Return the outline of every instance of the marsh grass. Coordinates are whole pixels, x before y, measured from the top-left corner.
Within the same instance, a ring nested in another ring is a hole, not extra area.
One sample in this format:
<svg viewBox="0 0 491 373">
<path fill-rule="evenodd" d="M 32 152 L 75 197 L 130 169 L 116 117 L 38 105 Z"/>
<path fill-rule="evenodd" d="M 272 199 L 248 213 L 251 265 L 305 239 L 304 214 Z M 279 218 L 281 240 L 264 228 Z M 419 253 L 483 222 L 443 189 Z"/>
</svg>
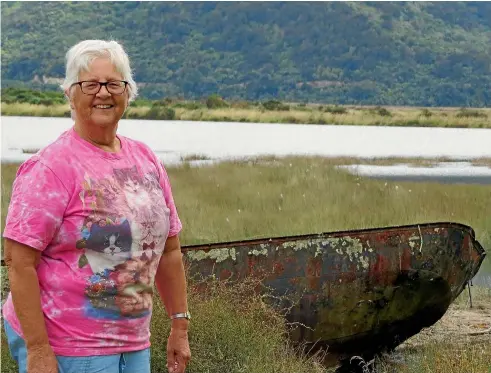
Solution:
<svg viewBox="0 0 491 373">
<path fill-rule="evenodd" d="M 229 108 L 207 109 L 203 108 L 192 110 L 181 108 L 176 110 L 176 119 L 183 120 L 248 122 L 261 123 L 283 123 L 316 124 L 357 125 L 409 126 L 426 127 L 458 127 L 481 128 L 491 128 L 491 110 L 483 109 L 472 111 L 483 114 L 479 116 L 458 116 L 463 112 L 457 109 L 452 110 L 430 109 L 422 114 L 421 109 L 405 108 L 390 109 L 382 108 L 375 110 L 371 108 L 346 108 L 328 111 L 320 110 L 314 106 L 300 109 L 293 108 L 287 111 L 267 110 L 263 108 L 253 107 L 245 109 L 230 107 Z"/>
<path fill-rule="evenodd" d="M 50 117 L 70 117 L 70 109 L 68 104 L 40 105 L 25 103 L 2 103 L 1 108 L 1 115 L 10 116 L 27 116 Z"/>
<path fill-rule="evenodd" d="M 467 287 L 462 292 L 455 300 L 452 305 L 456 309 L 469 309 L 471 306 L 478 309 L 485 310 L 491 310 L 491 282 L 488 287 L 476 286 L 470 286 L 470 296 L 469 293 L 469 288 Z"/>
<path fill-rule="evenodd" d="M 442 343 L 431 346 L 422 354 L 414 354 L 412 359 L 408 361 L 408 367 L 401 370 L 401 373 L 417 373 L 421 372 L 444 373 L 488 373 L 491 368 L 491 343 L 489 341 L 481 343 L 455 346 L 448 343 Z"/>
<path fill-rule="evenodd" d="M 425 108 L 399 107 L 372 107 L 308 105 L 304 106 L 280 103 L 282 107 L 288 107 L 288 110 L 266 109 L 265 105 L 258 105 L 239 103 L 230 103 L 223 107 L 209 107 L 199 102 L 182 102 L 169 100 L 145 105 L 130 105 L 124 117 L 134 119 L 158 119 L 152 109 L 158 106 L 159 110 L 167 109 L 162 119 L 201 121 L 245 122 L 264 123 L 283 123 L 316 124 L 394 126 L 416 127 L 454 127 L 477 128 L 491 128 L 491 109 Z M 70 116 L 68 104 L 38 105 L 23 103 L 2 103 L 1 114 L 8 116 L 16 115 L 23 116 Z"/>
<path fill-rule="evenodd" d="M 190 155 L 183 156 L 181 157 L 181 161 L 183 162 L 200 161 L 211 160 L 211 158 L 203 154 L 188 154 Z"/>
<path fill-rule="evenodd" d="M 453 221 L 471 225 L 476 231 L 477 237 L 486 249 L 491 247 L 491 193 L 490 186 L 400 182 L 388 182 L 358 177 L 336 169 L 337 161 L 320 158 L 286 158 L 264 157 L 241 162 L 226 162 L 206 167 L 192 167 L 186 162 L 181 166 L 168 168 L 174 196 L 184 228 L 181 235 L 183 245 L 267 237 L 439 221 Z M 261 299 L 249 291 L 245 283 L 226 288 L 215 282 L 206 295 L 190 282 L 190 309 L 193 315 L 190 337 L 193 351 L 193 360 L 187 372 L 327 372 L 326 368 L 322 368 L 317 357 L 310 358 L 291 347 L 286 337 L 287 325 Z M 404 365 L 378 364 L 377 372 L 438 373 L 486 373 L 491 359 L 491 348 L 489 343 L 462 345 L 431 343 L 406 355 Z M 165 372 L 165 344 L 169 325 L 159 302 L 155 302 L 155 313 L 152 325 L 153 357 L 153 373 Z M 10 197 L 10 189 L 18 165 L 2 164 L 2 229 Z M 15 372 L 3 339 L 2 360 L 5 368 L 2 372 Z M 487 290 L 482 291 L 483 300 L 488 296 Z M 467 307 L 463 297 L 459 307 Z M 473 287 L 474 299 L 480 298 Z"/>
<path fill-rule="evenodd" d="M 480 166 L 491 167 L 491 159 L 489 158 L 481 158 L 473 160 L 470 162 L 475 166 Z"/>
<path fill-rule="evenodd" d="M 234 372 L 269 373 L 280 372 L 322 372 L 319 356 L 308 356 L 287 342 L 287 334 L 288 328 L 283 317 L 265 304 L 262 297 L 255 290 L 259 285 L 256 279 L 246 279 L 240 282 L 226 284 L 212 279 L 204 281 L 191 281 L 189 293 L 190 309 L 193 315 L 190 343 L 193 354 L 193 358 L 187 372 L 192 373 L 211 372 L 209 373 Z M 165 373 L 166 359 L 164 347 L 169 333 L 168 323 L 163 327 L 162 319 L 168 319 L 159 301 L 155 300 L 156 307 L 152 326 L 152 346 L 163 346 L 159 349 L 154 347 L 152 359 L 152 372 Z M 207 282 L 206 291 L 201 285 Z"/>
<path fill-rule="evenodd" d="M 459 342 L 454 340 L 438 343 L 429 343 L 424 346 L 410 350 L 405 351 L 402 356 L 398 356 L 397 360 L 390 356 L 385 359 L 380 359 L 376 362 L 374 370 L 367 373 L 488 373 L 491 369 L 491 344 L 489 339 L 485 341 L 475 342 L 469 339 L 461 338 Z"/>
<path fill-rule="evenodd" d="M 180 215 L 186 228 L 183 232 L 183 242 L 189 244 L 235 240 L 249 238 L 300 234 L 358 228 L 377 227 L 435 221 L 456 221 L 473 226 L 484 246 L 489 248 L 491 239 L 491 191 L 488 186 L 474 185 L 443 185 L 435 183 L 389 182 L 362 178 L 337 170 L 332 160 L 319 158 L 289 158 L 277 159 L 272 157 L 266 160 L 258 159 L 245 162 L 227 162 L 208 167 L 190 167 L 185 165 L 168 170 L 173 180 L 175 198 L 181 211 Z"/>
</svg>

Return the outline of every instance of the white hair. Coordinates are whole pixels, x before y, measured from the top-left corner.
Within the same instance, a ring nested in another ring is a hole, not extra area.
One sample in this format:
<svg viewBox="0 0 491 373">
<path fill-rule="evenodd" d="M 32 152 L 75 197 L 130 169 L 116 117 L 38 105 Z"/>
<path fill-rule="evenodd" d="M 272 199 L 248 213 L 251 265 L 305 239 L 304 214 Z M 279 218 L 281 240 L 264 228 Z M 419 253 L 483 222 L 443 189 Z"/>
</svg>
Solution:
<svg viewBox="0 0 491 373">
<path fill-rule="evenodd" d="M 129 100 L 130 102 L 136 98 L 138 91 L 136 84 L 133 78 L 128 56 L 121 45 L 117 41 L 93 40 L 84 40 L 73 46 L 66 54 L 66 72 L 64 81 L 61 87 L 64 91 L 70 90 L 71 85 L 79 81 L 79 75 L 82 70 L 88 71 L 91 63 L 97 58 L 110 58 L 116 69 L 128 83 L 127 89 L 129 94 Z"/>
</svg>

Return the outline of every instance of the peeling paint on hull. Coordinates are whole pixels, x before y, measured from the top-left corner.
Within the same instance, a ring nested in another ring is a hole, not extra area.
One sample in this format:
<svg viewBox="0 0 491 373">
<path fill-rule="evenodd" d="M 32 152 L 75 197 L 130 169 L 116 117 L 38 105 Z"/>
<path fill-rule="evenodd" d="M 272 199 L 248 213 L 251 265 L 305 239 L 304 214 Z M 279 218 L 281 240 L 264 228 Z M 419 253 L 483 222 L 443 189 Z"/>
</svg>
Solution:
<svg viewBox="0 0 491 373">
<path fill-rule="evenodd" d="M 183 247 L 184 257 L 192 273 L 219 278 L 225 274 L 237 279 L 252 275 L 262 277 L 265 285 L 280 297 L 287 294 L 298 300 L 287 317 L 289 321 L 300 323 L 308 327 L 298 327 L 292 334 L 293 340 L 305 342 L 319 342 L 346 352 L 359 354 L 393 347 L 438 320 L 477 272 L 485 256 L 482 246 L 476 241 L 473 228 L 457 223 L 431 223 L 417 225 L 327 233 Z"/>
</svg>

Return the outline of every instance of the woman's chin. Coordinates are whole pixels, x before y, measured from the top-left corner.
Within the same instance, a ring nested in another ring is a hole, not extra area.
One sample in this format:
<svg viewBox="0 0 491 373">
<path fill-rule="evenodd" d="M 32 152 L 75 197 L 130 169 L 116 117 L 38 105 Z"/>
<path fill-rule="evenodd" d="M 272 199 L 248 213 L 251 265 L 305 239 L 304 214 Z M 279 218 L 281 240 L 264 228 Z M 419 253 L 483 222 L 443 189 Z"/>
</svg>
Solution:
<svg viewBox="0 0 491 373">
<path fill-rule="evenodd" d="M 95 125 L 101 127 L 111 127 L 117 125 L 118 121 L 121 118 L 114 115 L 96 115 L 91 117 L 91 122 Z"/>
</svg>

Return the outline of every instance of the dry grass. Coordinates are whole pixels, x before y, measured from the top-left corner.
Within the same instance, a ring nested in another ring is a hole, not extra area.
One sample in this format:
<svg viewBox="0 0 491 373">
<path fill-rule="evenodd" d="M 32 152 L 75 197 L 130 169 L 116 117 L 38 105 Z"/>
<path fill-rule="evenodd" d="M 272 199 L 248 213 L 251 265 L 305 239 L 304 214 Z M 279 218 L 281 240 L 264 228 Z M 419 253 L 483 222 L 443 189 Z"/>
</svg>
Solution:
<svg viewBox="0 0 491 373">
<path fill-rule="evenodd" d="M 192 326 L 190 333 L 190 342 L 193 358 L 187 370 L 188 373 L 200 373 L 204 372 L 215 373 L 229 372 L 268 373 L 284 372 L 297 373 L 320 373 L 324 371 L 317 356 L 308 357 L 287 342 L 287 326 L 283 317 L 268 307 L 254 290 L 259 285 L 257 280 L 249 279 L 240 282 L 227 284 L 212 279 L 205 281 L 191 281 L 189 296 L 190 309 L 193 315 Z M 156 298 L 152 328 L 152 345 L 161 346 L 160 351 L 154 347 L 152 358 L 152 373 L 164 373 L 166 364 L 165 346 L 169 331 L 168 322 L 164 326 L 161 320 L 167 318 L 164 309 Z M 206 282 L 207 290 L 202 289 Z"/>
<path fill-rule="evenodd" d="M 465 159 L 453 159 L 446 157 L 436 157 L 431 159 L 418 157 L 378 157 L 361 159 L 350 157 L 331 157 L 326 159 L 326 161 L 333 165 L 357 165 L 362 164 L 366 165 L 389 166 L 399 164 L 406 164 L 412 167 L 433 167 L 437 165 L 441 162 L 463 162 L 472 164 L 474 166 L 478 166 L 491 167 L 491 158 L 486 158 L 486 157 L 469 160 Z"/>
<path fill-rule="evenodd" d="M 27 116 L 50 117 L 70 117 L 70 109 L 68 104 L 58 105 L 37 105 L 25 103 L 13 103 L 9 104 L 5 103 L 2 103 L 1 108 L 1 115 L 6 116 Z"/>
<path fill-rule="evenodd" d="M 289 110 L 284 111 L 266 110 L 260 106 L 246 108 L 234 107 L 211 109 L 204 107 L 196 109 L 170 105 L 175 111 L 175 119 L 180 120 L 269 123 L 291 123 L 314 124 L 396 126 L 485 128 L 491 128 L 491 109 L 430 108 L 396 107 L 375 108 L 367 106 L 363 107 L 344 106 L 346 113 L 337 113 L 327 112 L 325 106 L 317 105 L 300 106 L 291 104 Z M 19 103 L 7 104 L 2 102 L 1 115 L 38 116 L 69 116 L 68 104 L 47 106 Z M 127 112 L 132 118 L 145 119 L 151 107 L 133 107 L 128 108 Z"/>
<path fill-rule="evenodd" d="M 489 158 L 479 158 L 481 159 L 476 159 L 471 162 L 474 166 L 480 166 L 491 167 L 491 159 Z"/>
<path fill-rule="evenodd" d="M 461 338 L 458 340 L 450 340 L 446 342 L 434 343 L 429 343 L 420 347 L 406 350 L 403 354 L 396 354 L 379 362 L 376 367 L 373 373 L 488 373 L 491 371 L 491 344 L 489 339 L 484 341 L 474 342 L 470 339 Z M 370 369 L 368 372 L 372 373 Z"/>
<path fill-rule="evenodd" d="M 176 118 L 182 120 L 223 121 L 267 123 L 289 123 L 353 125 L 411 126 L 432 127 L 459 127 L 482 128 L 491 128 L 491 109 L 481 109 L 477 112 L 483 113 L 483 117 L 459 117 L 460 109 L 430 109 L 431 116 L 424 115 L 422 110 L 410 108 L 399 108 L 390 110 L 390 115 L 379 115 L 377 111 L 369 108 L 349 108 L 345 114 L 335 114 L 314 109 L 306 110 L 292 109 L 288 111 L 269 111 L 256 108 L 247 109 L 227 108 L 190 110 L 181 108 L 176 110 Z"/>
<path fill-rule="evenodd" d="M 276 123 L 306 123 L 352 125 L 370 125 L 403 126 L 446 127 L 458 127 L 491 128 L 491 109 L 478 110 L 488 117 L 457 117 L 461 111 L 458 109 L 448 110 L 431 109 L 432 116 L 422 115 L 422 111 L 410 108 L 400 108 L 389 111 L 391 115 L 379 115 L 371 109 L 347 109 L 347 114 L 335 114 L 316 110 L 306 111 L 293 109 L 289 111 L 268 111 L 256 109 L 247 109 L 224 108 L 220 109 L 188 111 L 178 115 L 179 119 L 196 120 L 213 120 Z"/>
</svg>

